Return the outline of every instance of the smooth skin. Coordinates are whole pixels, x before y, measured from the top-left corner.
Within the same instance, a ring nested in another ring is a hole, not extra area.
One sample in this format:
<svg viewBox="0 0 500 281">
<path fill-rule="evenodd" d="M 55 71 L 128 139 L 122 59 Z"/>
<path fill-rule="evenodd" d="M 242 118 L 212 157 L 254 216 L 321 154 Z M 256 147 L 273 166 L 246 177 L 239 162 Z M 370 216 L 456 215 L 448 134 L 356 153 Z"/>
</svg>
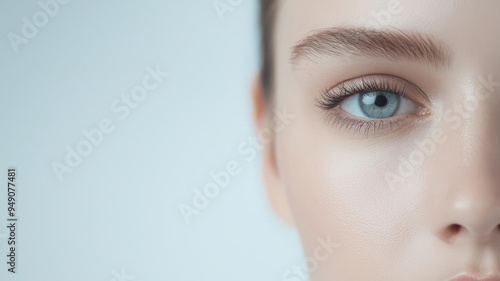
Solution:
<svg viewBox="0 0 500 281">
<path fill-rule="evenodd" d="M 326 259 L 322 258 L 310 273 L 311 280 L 430 281 L 450 280 L 464 274 L 479 278 L 500 275 L 500 1 L 370 0 L 334 1 L 330 0 L 280 1 L 275 23 L 274 46 L 274 86 L 271 99 L 264 99 L 259 77 L 252 90 L 256 125 L 260 131 L 268 127 L 274 109 L 285 109 L 296 116 L 284 129 L 276 133 L 264 151 L 263 174 L 271 204 L 280 217 L 299 231 L 306 257 L 314 257 L 319 239 L 330 239 L 339 245 Z M 376 126 L 371 129 L 332 121 L 333 116 L 370 122 L 339 107 L 326 110 L 317 106 L 324 90 L 337 87 L 344 82 L 375 75 L 381 80 L 394 79 L 408 83 L 406 98 L 425 110 L 425 114 L 411 112 L 388 118 L 400 122 Z M 332 28 L 374 30 L 388 33 L 415 34 L 433 41 L 445 51 L 448 62 L 440 66 L 421 60 L 370 52 L 370 47 L 343 55 L 341 51 L 320 53 L 316 50 L 296 60 L 292 59 L 294 47 L 312 34 Z M 298 274 L 284 274 L 283 280 L 303 280 Z"/>
</svg>

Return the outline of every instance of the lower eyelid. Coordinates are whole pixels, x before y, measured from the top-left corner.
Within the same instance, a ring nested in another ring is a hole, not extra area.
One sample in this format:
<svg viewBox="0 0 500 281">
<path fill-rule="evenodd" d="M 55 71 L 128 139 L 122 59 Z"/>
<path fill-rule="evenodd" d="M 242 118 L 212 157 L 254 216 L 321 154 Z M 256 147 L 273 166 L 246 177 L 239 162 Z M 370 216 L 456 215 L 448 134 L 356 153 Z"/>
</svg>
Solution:
<svg viewBox="0 0 500 281">
<path fill-rule="evenodd" d="M 376 137 L 384 135 L 388 135 L 396 132 L 403 128 L 407 128 L 422 122 L 423 117 L 412 114 L 403 114 L 389 118 L 379 119 L 363 119 L 352 116 L 341 109 L 337 108 L 326 114 L 326 122 L 330 125 L 339 129 L 341 133 L 350 134 L 353 136 Z"/>
</svg>

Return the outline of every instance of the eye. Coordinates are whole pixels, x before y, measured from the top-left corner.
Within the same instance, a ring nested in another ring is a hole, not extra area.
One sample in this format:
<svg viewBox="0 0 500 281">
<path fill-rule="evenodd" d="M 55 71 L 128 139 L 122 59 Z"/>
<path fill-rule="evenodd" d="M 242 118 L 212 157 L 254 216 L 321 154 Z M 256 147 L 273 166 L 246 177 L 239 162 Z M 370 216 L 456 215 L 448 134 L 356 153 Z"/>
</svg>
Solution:
<svg viewBox="0 0 500 281">
<path fill-rule="evenodd" d="M 372 91 L 353 95 L 347 98 L 340 104 L 340 108 L 351 115 L 362 118 L 378 119 L 389 118 L 396 115 L 409 114 L 417 114 L 418 106 L 413 102 L 395 93 L 380 91 Z"/>
<path fill-rule="evenodd" d="M 325 111 L 328 123 L 334 125 L 338 128 L 357 131 L 363 130 L 366 134 L 371 133 L 378 135 L 392 132 L 410 123 L 416 124 L 418 120 L 423 120 L 419 118 L 430 113 L 428 108 L 432 108 L 431 102 L 425 93 L 414 84 L 400 77 L 389 75 L 376 74 L 356 78 L 348 80 L 328 89 L 324 90 L 316 101 L 316 105 Z"/>
</svg>

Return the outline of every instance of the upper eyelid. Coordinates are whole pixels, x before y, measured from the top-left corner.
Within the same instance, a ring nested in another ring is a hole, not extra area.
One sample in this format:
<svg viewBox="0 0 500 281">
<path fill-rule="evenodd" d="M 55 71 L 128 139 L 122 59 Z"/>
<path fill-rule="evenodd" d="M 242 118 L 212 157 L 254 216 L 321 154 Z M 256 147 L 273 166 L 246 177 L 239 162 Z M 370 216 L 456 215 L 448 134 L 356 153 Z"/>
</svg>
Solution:
<svg viewBox="0 0 500 281">
<path fill-rule="evenodd" d="M 343 95 L 345 99 L 349 96 L 342 92 L 345 88 L 349 87 L 353 88 L 357 87 L 361 90 L 363 86 L 359 86 L 362 82 L 366 87 L 366 83 L 371 83 L 375 87 L 384 91 L 391 91 L 399 94 L 403 97 L 411 100 L 424 107 L 429 109 L 433 107 L 430 98 L 416 85 L 407 79 L 393 75 L 387 74 L 370 74 L 344 80 L 327 89 L 322 92 L 320 100 L 325 101 L 325 95 L 339 95 L 339 99 Z M 408 96 L 408 92 L 419 94 L 418 97 Z M 394 83 L 398 83 L 399 85 L 394 86 Z M 398 89 L 397 87 L 403 87 Z"/>
</svg>

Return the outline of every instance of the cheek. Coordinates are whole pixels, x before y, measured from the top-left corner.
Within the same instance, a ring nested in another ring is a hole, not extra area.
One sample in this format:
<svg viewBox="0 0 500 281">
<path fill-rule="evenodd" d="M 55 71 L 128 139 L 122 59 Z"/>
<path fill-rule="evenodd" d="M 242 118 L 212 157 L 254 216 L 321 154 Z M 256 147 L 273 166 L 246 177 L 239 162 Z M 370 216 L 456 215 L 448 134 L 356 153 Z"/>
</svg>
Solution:
<svg viewBox="0 0 500 281">
<path fill-rule="evenodd" d="M 314 250 L 318 245 L 317 240 L 330 236 L 332 240 L 340 245 L 327 260 L 321 263 L 319 268 L 315 274 L 329 276 L 343 273 L 356 274 L 356 278 L 366 275 L 372 275 L 377 272 L 383 275 L 391 274 L 397 261 L 401 259 L 411 246 L 412 234 L 416 233 L 419 217 L 414 211 L 419 200 L 419 189 L 391 189 L 385 178 L 386 171 L 397 165 L 397 154 L 404 154 L 407 149 L 404 145 L 390 145 L 378 142 L 370 145 L 367 140 L 356 142 L 337 136 L 333 129 L 324 124 L 313 124 L 304 120 L 297 120 L 286 132 L 277 139 L 277 159 L 281 178 L 287 191 L 288 199 L 308 257 L 314 256 Z M 341 276 L 346 278 L 355 276 Z"/>
</svg>

